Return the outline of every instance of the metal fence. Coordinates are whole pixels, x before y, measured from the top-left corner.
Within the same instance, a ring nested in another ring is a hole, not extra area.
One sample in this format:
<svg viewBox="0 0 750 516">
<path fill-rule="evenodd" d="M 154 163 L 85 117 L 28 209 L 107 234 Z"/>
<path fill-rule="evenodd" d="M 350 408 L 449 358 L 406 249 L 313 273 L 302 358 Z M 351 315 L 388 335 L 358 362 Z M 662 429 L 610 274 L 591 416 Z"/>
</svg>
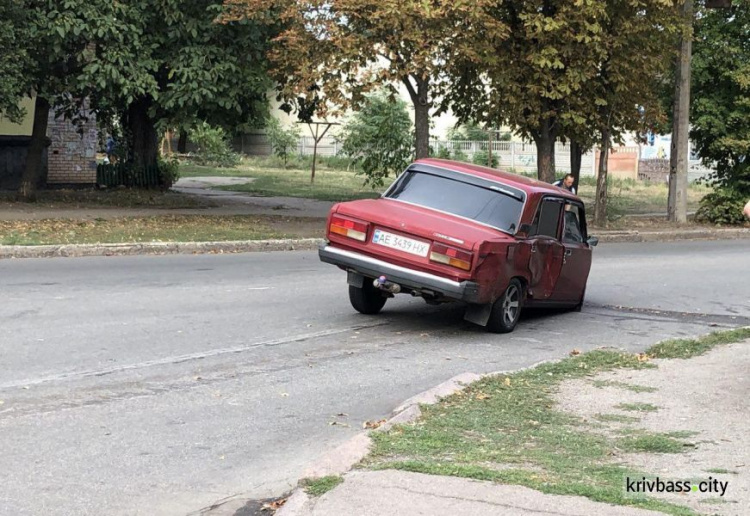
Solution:
<svg viewBox="0 0 750 516">
<path fill-rule="evenodd" d="M 498 168 L 519 172 L 535 173 L 537 169 L 537 151 L 535 143 L 493 141 L 491 153 L 498 163 Z M 429 142 L 434 156 L 438 155 L 441 149 L 446 149 L 452 158 L 459 157 L 471 161 L 477 153 L 487 153 L 490 146 L 490 141 L 442 140 L 434 139 Z M 558 142 L 555 146 L 555 168 L 560 173 L 570 172 L 570 146 Z M 318 143 L 317 152 L 319 156 L 337 156 L 341 151 L 342 145 L 332 136 L 327 136 Z M 598 162 L 596 149 L 582 155 L 581 176 L 595 176 Z M 621 146 L 612 148 L 614 154 L 636 154 L 633 160 L 634 166 L 632 177 L 637 177 L 638 162 L 651 161 L 642 159 L 641 146 Z M 691 182 L 713 173 L 711 168 L 704 165 L 700 160 L 690 159 L 688 177 Z M 312 155 L 314 146 L 313 137 L 303 136 L 299 140 L 298 150 L 300 155 Z"/>
</svg>

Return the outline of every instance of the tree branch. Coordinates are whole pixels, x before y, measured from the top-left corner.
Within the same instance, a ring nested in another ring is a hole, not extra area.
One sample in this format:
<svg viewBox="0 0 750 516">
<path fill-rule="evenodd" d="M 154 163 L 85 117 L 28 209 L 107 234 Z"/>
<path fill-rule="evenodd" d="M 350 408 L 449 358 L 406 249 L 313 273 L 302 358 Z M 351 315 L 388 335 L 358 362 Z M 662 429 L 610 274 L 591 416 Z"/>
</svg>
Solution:
<svg viewBox="0 0 750 516">
<path fill-rule="evenodd" d="M 413 102 L 419 102 L 419 97 L 417 91 L 414 86 L 411 82 L 409 74 L 402 78 L 402 82 L 406 87 Z"/>
</svg>

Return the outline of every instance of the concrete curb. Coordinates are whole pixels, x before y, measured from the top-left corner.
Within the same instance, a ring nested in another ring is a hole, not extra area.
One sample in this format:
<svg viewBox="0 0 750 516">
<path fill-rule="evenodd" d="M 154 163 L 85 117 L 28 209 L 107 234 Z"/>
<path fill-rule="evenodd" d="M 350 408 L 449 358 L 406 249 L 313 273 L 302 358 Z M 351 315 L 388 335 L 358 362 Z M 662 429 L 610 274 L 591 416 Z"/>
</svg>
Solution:
<svg viewBox="0 0 750 516">
<path fill-rule="evenodd" d="M 629 231 L 596 233 L 596 231 L 592 231 L 593 234 L 599 237 L 600 242 L 605 243 L 642 242 L 657 242 L 683 240 L 706 240 L 739 239 L 750 238 L 750 228 L 730 228 L 726 229 L 691 229 L 667 231 Z"/>
<path fill-rule="evenodd" d="M 356 435 L 336 448 L 324 454 L 305 471 L 303 478 L 317 478 L 330 475 L 342 475 L 350 470 L 354 465 L 362 460 L 370 452 L 371 440 L 367 431 Z M 392 417 L 374 431 L 386 431 L 396 424 L 401 424 L 414 421 L 422 414 L 419 405 L 436 403 L 442 398 L 463 390 L 467 385 L 481 379 L 483 375 L 472 373 L 463 373 L 408 399 L 396 408 Z M 315 500 L 306 493 L 302 487 L 297 487 L 282 508 L 275 512 L 275 516 L 305 516 L 310 514 Z"/>
<path fill-rule="evenodd" d="M 187 254 L 226 254 L 252 252 L 295 251 L 316 250 L 324 239 L 310 238 L 308 239 L 288 239 L 224 242 L 188 242 L 184 243 L 168 242 L 121 244 L 80 244 L 58 245 L 22 246 L 0 246 L 0 259 L 19 258 L 85 257 L 96 256 L 123 256 L 146 255 Z"/>
<path fill-rule="evenodd" d="M 226 254 L 256 252 L 316 250 L 325 239 L 313 238 L 293 239 L 241 241 L 201 242 L 170 242 L 111 244 L 68 244 L 64 245 L 12 246 L 0 245 L 0 259 L 17 258 L 85 257 L 98 256 L 121 256 L 183 254 Z M 674 241 L 679 240 L 713 240 L 750 238 L 750 228 L 732 228 L 728 229 L 699 229 L 668 231 L 630 231 L 598 233 L 601 243 Z"/>
</svg>

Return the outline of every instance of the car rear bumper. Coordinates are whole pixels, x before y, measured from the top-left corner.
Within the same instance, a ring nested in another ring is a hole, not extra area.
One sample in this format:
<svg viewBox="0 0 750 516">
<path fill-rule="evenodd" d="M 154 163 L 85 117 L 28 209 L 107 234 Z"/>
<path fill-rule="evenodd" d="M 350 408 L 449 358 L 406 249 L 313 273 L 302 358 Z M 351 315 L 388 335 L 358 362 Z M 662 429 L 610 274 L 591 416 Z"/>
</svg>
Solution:
<svg viewBox="0 0 750 516">
<path fill-rule="evenodd" d="M 366 277 L 374 278 L 385 276 L 391 281 L 411 290 L 428 291 L 451 299 L 474 303 L 479 301 L 479 284 L 471 281 L 458 282 L 432 274 L 399 266 L 355 252 L 349 251 L 328 245 L 322 245 L 319 250 L 319 256 L 321 261 L 339 266 L 350 272 L 354 272 Z"/>
</svg>

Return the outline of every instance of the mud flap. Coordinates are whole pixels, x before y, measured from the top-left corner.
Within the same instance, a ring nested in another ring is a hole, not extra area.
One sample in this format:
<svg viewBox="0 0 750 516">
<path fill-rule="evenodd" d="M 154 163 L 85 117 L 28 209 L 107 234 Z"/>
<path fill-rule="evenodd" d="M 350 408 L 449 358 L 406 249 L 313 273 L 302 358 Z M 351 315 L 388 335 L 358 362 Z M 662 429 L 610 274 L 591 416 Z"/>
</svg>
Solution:
<svg viewBox="0 0 750 516">
<path fill-rule="evenodd" d="M 486 326 L 489 320 L 493 306 L 493 303 L 488 303 L 484 304 L 469 304 L 466 309 L 464 317 L 464 320 L 482 326 Z"/>
<path fill-rule="evenodd" d="M 365 277 L 358 273 L 352 271 L 348 271 L 347 282 L 348 284 L 357 288 L 363 288 L 364 281 Z"/>
</svg>

